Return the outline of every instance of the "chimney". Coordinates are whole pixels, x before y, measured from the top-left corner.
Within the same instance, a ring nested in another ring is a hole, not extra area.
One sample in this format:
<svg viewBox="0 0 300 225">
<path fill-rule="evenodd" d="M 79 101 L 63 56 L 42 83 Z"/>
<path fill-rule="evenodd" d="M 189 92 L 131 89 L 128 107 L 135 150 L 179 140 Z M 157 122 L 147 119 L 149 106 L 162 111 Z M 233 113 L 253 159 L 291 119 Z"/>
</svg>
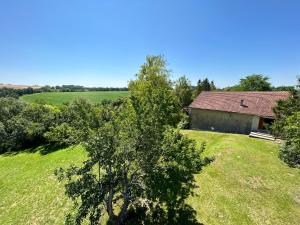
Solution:
<svg viewBox="0 0 300 225">
<path fill-rule="evenodd" d="M 243 98 L 240 102 L 240 106 L 244 106 L 244 100 Z"/>
</svg>

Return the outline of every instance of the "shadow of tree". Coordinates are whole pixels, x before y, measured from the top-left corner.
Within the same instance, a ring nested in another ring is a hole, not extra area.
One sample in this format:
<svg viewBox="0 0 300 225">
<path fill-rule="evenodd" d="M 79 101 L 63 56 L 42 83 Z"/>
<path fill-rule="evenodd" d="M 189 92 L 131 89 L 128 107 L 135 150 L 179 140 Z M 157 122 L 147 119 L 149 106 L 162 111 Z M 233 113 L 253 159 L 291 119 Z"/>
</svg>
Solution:
<svg viewBox="0 0 300 225">
<path fill-rule="evenodd" d="M 135 208 L 131 208 L 128 212 L 126 220 L 126 224 L 131 225 L 142 225 L 140 224 L 149 225 L 204 225 L 196 220 L 196 212 L 190 205 L 184 204 L 180 207 L 179 207 L 172 212 L 172 217 L 170 217 L 170 213 L 166 210 L 159 206 L 158 205 L 151 209 L 144 207 L 140 206 Z"/>
<path fill-rule="evenodd" d="M 45 155 L 59 150 L 66 147 L 67 146 L 57 145 L 44 145 L 42 149 L 40 150 L 40 154 L 43 155 Z"/>
<path fill-rule="evenodd" d="M 21 149 L 15 151 L 11 151 L 5 152 L 1 154 L 0 155 L 3 156 L 14 156 L 19 154 L 20 153 L 35 153 L 40 151 L 40 145 L 39 147 L 35 146 L 33 147 L 28 148 L 24 147 L 25 148 Z"/>
<path fill-rule="evenodd" d="M 145 206 L 137 204 L 128 211 L 126 220 L 126 224 L 135 225 L 203 225 L 202 223 L 198 222 L 196 217 L 197 213 L 193 208 L 185 203 L 185 201 L 189 196 L 194 194 L 193 189 L 198 187 L 194 180 L 194 175 L 197 171 L 189 170 L 191 171 L 183 170 L 179 167 L 158 167 L 152 174 L 149 185 L 151 191 L 149 195 L 152 197 L 153 202 L 159 198 L 158 202 Z M 213 162 L 214 158 L 207 157 L 201 160 L 201 167 L 206 166 Z M 161 173 L 160 169 L 165 169 L 165 171 Z"/>
<path fill-rule="evenodd" d="M 42 145 L 38 146 L 38 145 L 33 147 L 21 149 L 17 151 L 11 151 L 0 154 L 2 156 L 8 157 L 17 155 L 21 153 L 34 153 L 38 152 L 42 155 L 45 155 L 59 150 L 67 147 L 68 146 L 56 145 L 52 145 L 48 144 L 46 145 Z"/>
</svg>

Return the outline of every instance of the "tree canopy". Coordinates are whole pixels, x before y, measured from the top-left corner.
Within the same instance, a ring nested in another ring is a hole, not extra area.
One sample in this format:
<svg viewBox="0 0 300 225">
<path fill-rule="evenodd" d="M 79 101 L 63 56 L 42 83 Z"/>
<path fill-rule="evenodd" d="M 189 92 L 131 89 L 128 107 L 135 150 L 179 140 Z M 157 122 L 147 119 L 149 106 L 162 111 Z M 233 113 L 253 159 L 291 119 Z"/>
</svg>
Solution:
<svg viewBox="0 0 300 225">
<path fill-rule="evenodd" d="M 278 102 L 276 107 L 273 109 L 275 116 L 275 121 L 271 127 L 273 135 L 274 135 L 285 140 L 283 145 L 281 147 L 279 153 L 280 158 L 288 164 L 288 165 L 296 167 L 300 167 L 300 117 L 300 94 L 299 90 L 295 90 L 291 92 L 291 96 L 286 100 L 282 100 Z M 298 87 L 300 84 L 300 80 L 298 80 Z"/>
<path fill-rule="evenodd" d="M 103 214 L 107 213 L 109 224 L 178 224 L 184 215 L 189 215 L 189 218 L 185 218 L 185 223 L 197 224 L 192 209 L 187 206 L 184 201 L 192 191 L 194 184 L 194 173 L 199 172 L 204 164 L 200 156 L 203 148 L 197 149 L 195 143 L 182 135 L 176 127 L 181 117 L 179 104 L 171 83 L 165 60 L 159 56 L 149 56 L 141 67 L 136 79 L 129 83 L 130 97 L 118 105 L 108 104 L 103 112 L 104 117 L 99 117 L 101 126 L 89 135 L 85 147 L 88 153 L 88 159 L 84 163 L 83 167 L 72 166 L 66 170 L 58 169 L 56 173 L 60 180 L 67 179 L 66 188 L 66 193 L 74 202 L 75 211 L 67 216 L 66 220 L 67 224 L 81 224 L 84 218 L 88 218 L 91 224 L 98 224 Z"/>
<path fill-rule="evenodd" d="M 239 85 L 242 91 L 268 91 L 272 90 L 271 84 L 268 82 L 269 78 L 260 74 L 255 74 L 247 76 L 246 77 L 241 79 Z"/>
<path fill-rule="evenodd" d="M 294 112 L 291 116 L 287 117 L 285 124 L 283 128 L 284 135 L 285 141 L 283 145 L 281 146 L 279 155 L 281 159 L 287 163 L 289 165 L 293 167 L 299 167 L 300 169 L 300 111 L 296 111 L 298 112 Z"/>
<path fill-rule="evenodd" d="M 202 81 L 200 78 L 197 82 L 197 85 L 195 91 L 195 96 L 196 96 L 202 92 L 200 91 L 209 91 L 216 90 L 216 85 L 215 87 L 214 81 L 210 81 L 208 80 L 210 79 L 206 78 Z"/>
<path fill-rule="evenodd" d="M 181 76 L 175 83 L 175 93 L 179 100 L 179 101 L 181 108 L 189 106 L 193 99 L 193 90 L 191 85 L 191 81 L 185 76 Z"/>
</svg>

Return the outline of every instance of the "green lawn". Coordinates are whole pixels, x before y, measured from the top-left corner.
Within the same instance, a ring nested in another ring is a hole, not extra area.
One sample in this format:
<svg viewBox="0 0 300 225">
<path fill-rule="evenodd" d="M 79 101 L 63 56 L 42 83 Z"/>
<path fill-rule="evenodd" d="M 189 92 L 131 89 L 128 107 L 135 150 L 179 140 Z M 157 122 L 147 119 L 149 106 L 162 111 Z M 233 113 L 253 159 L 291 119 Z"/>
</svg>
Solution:
<svg viewBox="0 0 300 225">
<path fill-rule="evenodd" d="M 199 187 L 195 189 L 195 196 L 188 198 L 188 203 L 196 210 L 199 221 L 205 224 L 234 224 L 238 225 L 245 224 L 280 224 L 284 225 L 293 224 L 300 224 L 300 170 L 289 168 L 277 158 L 278 146 L 269 141 L 252 139 L 244 135 L 227 134 L 198 131 L 182 131 L 195 140 L 200 144 L 203 140 L 207 142 L 207 147 L 204 155 L 216 157 L 215 161 L 204 169 L 201 174 L 195 175 Z M 62 149 L 45 155 L 38 153 L 21 153 L 14 156 L 0 156 L 0 224 L 62 224 L 64 220 L 64 215 L 71 207 L 70 201 L 64 197 L 63 186 L 58 183 L 53 173 L 54 169 L 61 166 L 65 167 L 72 163 L 81 163 L 85 157 L 85 153 L 81 147 Z"/>
<path fill-rule="evenodd" d="M 48 92 L 32 94 L 21 96 L 21 99 L 28 102 L 33 102 L 42 101 L 48 104 L 58 105 L 61 104 L 66 103 L 79 98 L 84 98 L 89 100 L 90 102 L 95 103 L 99 103 L 103 100 L 105 99 L 110 100 L 114 100 L 120 97 L 126 96 L 129 95 L 129 91 L 91 91 L 87 92 Z"/>
<path fill-rule="evenodd" d="M 0 224 L 4 225 L 9 224 L 27 225 L 36 224 L 62 224 L 64 220 L 64 215 L 71 208 L 71 203 L 64 195 L 64 189 L 62 184 L 58 183 L 54 174 L 54 169 L 58 167 L 63 167 L 73 163 L 82 162 L 85 156 L 83 149 L 79 147 L 75 147 L 57 151 L 43 156 L 39 153 L 21 153 L 14 156 L 0 156 Z"/>
<path fill-rule="evenodd" d="M 204 169 L 201 174 L 196 176 L 196 180 L 199 187 L 195 190 L 196 196 L 189 199 L 190 205 L 197 211 L 199 220 L 205 224 L 250 224 L 273 225 L 277 224 L 288 225 L 300 224 L 300 170 L 290 168 L 278 159 L 278 145 L 268 141 L 250 138 L 244 135 L 194 131 L 183 131 L 191 138 L 195 139 L 199 144 L 203 141 L 207 141 L 207 149 L 204 155 L 216 157 L 215 161 Z"/>
</svg>

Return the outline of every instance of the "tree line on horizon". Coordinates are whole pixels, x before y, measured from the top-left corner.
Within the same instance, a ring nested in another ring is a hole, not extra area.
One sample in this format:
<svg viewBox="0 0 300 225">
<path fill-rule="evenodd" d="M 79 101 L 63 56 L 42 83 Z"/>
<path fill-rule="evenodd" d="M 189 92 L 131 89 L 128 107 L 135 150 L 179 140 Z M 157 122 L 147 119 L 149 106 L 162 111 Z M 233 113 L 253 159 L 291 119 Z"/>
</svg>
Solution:
<svg viewBox="0 0 300 225">
<path fill-rule="evenodd" d="M 185 102 L 189 102 L 189 98 L 193 99 L 202 91 L 216 91 L 214 90 L 223 91 L 291 91 L 291 92 L 295 91 L 295 86 L 279 86 L 275 87 L 271 85 L 268 77 L 260 74 L 253 74 L 240 79 L 240 82 L 237 84 L 232 86 L 221 88 L 216 87 L 214 80 L 210 81 L 207 77 L 202 80 L 198 79 L 196 86 L 192 85 L 191 81 L 189 80 L 187 76 L 182 76 L 177 80 L 173 82 L 173 86 L 179 93 L 181 87 L 183 93 L 191 97 L 185 97 L 183 106 L 189 105 Z M 62 85 L 52 86 L 46 85 L 39 88 L 29 88 L 22 89 L 6 88 L 7 87 L 0 88 L 0 97 L 12 97 L 17 98 L 23 95 L 30 94 L 45 92 L 75 92 L 98 91 L 128 91 L 128 87 L 86 87 L 79 85 Z"/>
<path fill-rule="evenodd" d="M 128 87 L 86 87 L 78 85 L 72 85 L 52 86 L 47 85 L 39 88 L 32 88 L 18 89 L 3 87 L 5 88 L 0 88 L 0 97 L 10 97 L 17 98 L 23 95 L 30 94 L 46 92 L 78 92 L 99 91 L 128 91 Z"/>
</svg>

